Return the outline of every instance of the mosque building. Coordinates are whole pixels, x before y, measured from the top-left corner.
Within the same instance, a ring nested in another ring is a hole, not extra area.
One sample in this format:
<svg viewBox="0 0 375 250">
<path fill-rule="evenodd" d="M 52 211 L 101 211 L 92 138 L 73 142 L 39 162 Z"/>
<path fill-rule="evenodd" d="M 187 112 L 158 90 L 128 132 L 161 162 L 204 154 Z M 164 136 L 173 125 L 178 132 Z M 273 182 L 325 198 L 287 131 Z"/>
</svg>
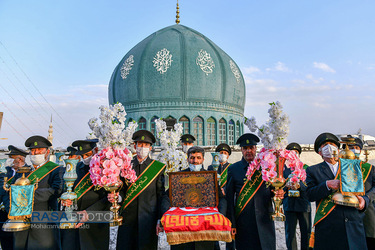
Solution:
<svg viewBox="0 0 375 250">
<path fill-rule="evenodd" d="M 233 59 L 207 37 L 193 29 L 179 24 L 178 11 L 176 24 L 162 29 L 152 34 L 139 43 L 126 54 L 114 70 L 109 85 L 109 103 L 113 104 L 118 102 L 123 104 L 127 113 L 127 121 L 137 121 L 140 129 L 147 129 L 155 134 L 155 120 L 159 118 L 171 118 L 183 124 L 184 134 L 189 133 L 197 138 L 196 145 L 205 146 L 211 146 L 223 143 L 234 145 L 238 137 L 242 134 L 244 129 L 242 121 L 245 103 L 245 85 L 242 73 Z"/>
</svg>

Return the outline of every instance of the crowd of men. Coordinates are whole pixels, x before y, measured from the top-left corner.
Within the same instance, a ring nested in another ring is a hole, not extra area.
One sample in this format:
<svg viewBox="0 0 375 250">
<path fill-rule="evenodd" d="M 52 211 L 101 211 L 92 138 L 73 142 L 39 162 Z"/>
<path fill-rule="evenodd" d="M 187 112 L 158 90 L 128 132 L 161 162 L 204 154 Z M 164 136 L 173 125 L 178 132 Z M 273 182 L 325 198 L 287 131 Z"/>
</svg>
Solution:
<svg viewBox="0 0 375 250">
<path fill-rule="evenodd" d="M 301 234 L 301 242 L 300 249 L 308 249 L 312 229 L 315 233 L 314 249 L 375 249 L 375 169 L 370 164 L 363 177 L 366 193 L 358 197 L 359 204 L 358 208 L 341 205 L 334 205 L 312 226 L 310 201 L 318 205 L 325 202 L 329 203 L 332 194 L 340 188 L 340 180 L 336 177 L 340 170 L 338 155 L 340 148 L 339 138 L 330 133 L 324 133 L 318 136 L 314 145 L 315 152 L 322 157 L 322 162 L 313 166 L 305 166 L 308 179 L 297 187 L 289 186 L 276 191 L 264 182 L 255 183 L 257 178 L 250 179 L 250 185 L 257 188 L 243 193 L 246 182 L 245 175 L 248 167 L 257 154 L 256 147 L 260 140 L 255 134 L 245 133 L 237 141 L 241 149 L 242 159 L 230 165 L 231 147 L 226 144 L 221 144 L 216 147 L 219 157 L 220 167 L 203 166 L 205 152 L 203 148 L 194 145 L 195 138 L 191 135 L 182 135 L 181 140 L 182 150 L 187 153 L 188 168 L 180 171 L 200 171 L 217 170 L 220 181 L 218 190 L 219 198 L 218 211 L 228 217 L 232 224 L 232 234 L 236 240 L 226 244 L 226 249 L 276 249 L 275 225 L 270 215 L 273 211 L 272 200 L 273 196 L 282 199 L 286 218 L 285 225 L 286 245 L 287 249 L 297 249 L 296 228 L 298 221 Z M 113 201 L 117 198 L 121 206 L 122 225 L 118 227 L 117 249 L 158 249 L 158 234 L 164 230 L 159 220 L 171 205 L 165 189 L 163 164 L 150 158 L 150 153 L 156 140 L 152 132 L 140 130 L 133 134 L 135 154 L 131 164 L 138 177 L 149 173 L 150 169 L 159 168 L 163 171 L 155 171 L 146 185 L 129 200 L 126 193 L 134 187 L 125 183 L 118 193 L 110 194 L 103 189 L 96 189 L 89 185 L 84 185 L 89 179 L 90 160 L 98 151 L 97 140 L 77 140 L 68 149 L 68 158 L 75 158 L 80 160 L 76 168 L 77 176 L 73 189 L 83 189 L 78 198 L 77 209 L 82 216 L 75 229 L 59 229 L 59 227 L 31 227 L 26 230 L 12 233 L 0 232 L 1 249 L 109 249 L 109 223 L 91 223 L 84 227 L 89 211 L 108 211 Z M 50 211 L 59 209 L 59 198 L 64 188 L 62 177 L 65 169 L 49 160 L 51 144 L 47 139 L 41 136 L 32 136 L 25 141 L 28 152 L 10 145 L 8 156 L 14 160 L 5 175 L 12 184 L 20 175 L 16 169 L 25 166 L 25 156 L 30 155 L 31 166 L 27 166 L 34 175 L 38 176 L 38 186 L 34 195 L 34 211 Z M 219 243 L 200 241 L 171 246 L 171 249 L 219 249 Z M 0 214 L 2 222 L 6 221 L 9 210 L 9 193 L 1 188 L 0 195 L 3 208 Z M 360 154 L 363 146 L 362 141 L 357 138 L 355 145 L 350 145 L 350 149 L 356 154 Z M 299 156 L 303 150 L 298 143 L 290 143 L 286 149 L 293 151 Z M 298 198 L 288 195 L 288 189 L 297 189 L 300 194 Z M 289 167 L 284 169 L 284 178 L 288 177 L 290 173 Z M 64 205 L 71 205 L 73 201 L 64 201 Z"/>
</svg>

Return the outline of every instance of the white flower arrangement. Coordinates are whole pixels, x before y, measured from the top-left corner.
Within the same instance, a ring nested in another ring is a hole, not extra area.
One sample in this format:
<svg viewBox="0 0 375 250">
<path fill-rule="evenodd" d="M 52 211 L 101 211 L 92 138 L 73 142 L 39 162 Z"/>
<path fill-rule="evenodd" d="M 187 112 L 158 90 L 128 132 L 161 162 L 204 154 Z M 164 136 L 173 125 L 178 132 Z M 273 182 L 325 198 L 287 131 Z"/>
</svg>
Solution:
<svg viewBox="0 0 375 250">
<path fill-rule="evenodd" d="M 99 146 L 102 148 L 112 147 L 114 148 L 123 149 L 129 146 L 133 141 L 132 136 L 138 126 L 138 125 L 135 121 L 129 123 L 125 130 L 126 112 L 121 102 L 108 107 L 106 106 L 100 106 L 99 108 L 101 113 L 99 117 L 100 121 L 100 124 L 97 118 L 91 118 L 88 123 L 89 126 L 92 131 L 88 137 L 88 139 L 97 138 L 99 139 Z"/>
<path fill-rule="evenodd" d="M 168 131 L 166 123 L 161 119 L 155 120 L 156 130 L 156 136 L 159 140 L 161 145 L 162 151 L 158 154 L 157 160 L 167 165 L 166 173 L 179 171 L 188 167 L 186 154 L 179 150 L 177 150 L 177 146 L 180 140 L 183 130 L 182 123 L 176 123 L 173 130 Z"/>
<path fill-rule="evenodd" d="M 283 112 L 281 103 L 278 100 L 277 102 L 269 103 L 271 107 L 268 111 L 270 119 L 264 124 L 259 127 L 256 124 L 255 116 L 250 118 L 244 117 L 244 124 L 248 127 L 250 131 L 254 133 L 258 129 L 258 135 L 265 149 L 285 149 L 288 143 L 287 138 L 289 134 L 289 123 L 290 123 L 288 115 Z"/>
</svg>

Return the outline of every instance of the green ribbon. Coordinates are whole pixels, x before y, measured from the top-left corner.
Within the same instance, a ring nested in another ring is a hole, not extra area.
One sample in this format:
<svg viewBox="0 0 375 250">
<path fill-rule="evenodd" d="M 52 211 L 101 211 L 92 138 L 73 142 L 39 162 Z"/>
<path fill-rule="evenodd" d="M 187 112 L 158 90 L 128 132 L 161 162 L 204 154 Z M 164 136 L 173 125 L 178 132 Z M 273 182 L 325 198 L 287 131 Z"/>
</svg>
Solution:
<svg viewBox="0 0 375 250">
<path fill-rule="evenodd" d="M 79 182 L 79 183 L 75 186 L 74 191 L 77 195 L 77 200 L 78 200 L 94 186 L 90 177 L 90 173 L 88 172 Z"/>
<path fill-rule="evenodd" d="M 120 210 L 121 212 L 136 198 L 149 186 L 152 182 L 164 169 L 166 164 L 153 160 L 140 175 L 135 182 L 131 184 L 127 190 L 125 198 Z"/>
<path fill-rule="evenodd" d="M 55 170 L 55 169 L 59 167 L 59 165 L 53 162 L 49 161 L 48 162 L 41 166 L 37 169 L 30 173 L 27 178 L 30 180 L 31 184 L 34 184 L 38 178 L 38 182 L 39 182 L 51 172 Z"/>
<path fill-rule="evenodd" d="M 237 218 L 249 202 L 253 197 L 263 183 L 262 174 L 260 170 L 256 170 L 253 175 L 252 174 L 251 180 L 247 180 L 244 184 L 238 196 L 235 209 L 236 216 Z"/>
<path fill-rule="evenodd" d="M 220 187 L 223 188 L 227 182 L 228 170 L 228 169 L 231 164 L 227 164 L 229 165 L 224 169 L 220 175 Z"/>
</svg>

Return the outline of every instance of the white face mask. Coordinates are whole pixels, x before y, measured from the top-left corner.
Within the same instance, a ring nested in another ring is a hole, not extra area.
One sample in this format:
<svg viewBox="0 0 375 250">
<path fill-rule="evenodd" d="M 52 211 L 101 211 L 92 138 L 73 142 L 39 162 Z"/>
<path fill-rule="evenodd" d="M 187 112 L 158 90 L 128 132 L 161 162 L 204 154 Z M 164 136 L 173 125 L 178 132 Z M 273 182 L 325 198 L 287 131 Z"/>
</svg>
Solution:
<svg viewBox="0 0 375 250">
<path fill-rule="evenodd" d="M 322 151 L 322 156 L 326 158 L 334 158 L 334 156 L 338 157 L 338 149 L 337 147 L 330 144 L 328 144 L 322 148 L 321 153 Z"/>
<path fill-rule="evenodd" d="M 85 165 L 89 165 L 92 158 L 92 155 L 88 157 L 82 160 L 82 161 Z"/>
<path fill-rule="evenodd" d="M 45 156 L 47 155 L 43 154 L 38 154 L 36 155 L 30 155 L 30 161 L 31 161 L 33 165 L 38 166 L 45 162 L 46 161 Z"/>
<path fill-rule="evenodd" d="M 191 171 L 200 171 L 202 167 L 202 164 L 197 165 L 189 164 L 189 167 Z"/>
<path fill-rule="evenodd" d="M 187 145 L 183 145 L 182 147 L 182 151 L 185 153 L 189 152 L 187 151 L 193 146 Z"/>
<path fill-rule="evenodd" d="M 149 153 L 150 149 L 149 147 L 137 147 L 136 150 L 137 155 L 139 159 L 143 159 L 147 157 Z"/>
<path fill-rule="evenodd" d="M 226 162 L 228 160 L 228 156 L 224 154 L 219 154 L 219 162 L 222 163 Z"/>
<path fill-rule="evenodd" d="M 360 155 L 361 150 L 355 149 L 351 149 L 351 151 L 356 155 L 354 156 L 359 157 Z"/>
<path fill-rule="evenodd" d="M 5 166 L 12 166 L 14 162 L 14 159 L 13 158 L 9 158 L 9 160 L 8 158 L 5 164 Z"/>
</svg>

